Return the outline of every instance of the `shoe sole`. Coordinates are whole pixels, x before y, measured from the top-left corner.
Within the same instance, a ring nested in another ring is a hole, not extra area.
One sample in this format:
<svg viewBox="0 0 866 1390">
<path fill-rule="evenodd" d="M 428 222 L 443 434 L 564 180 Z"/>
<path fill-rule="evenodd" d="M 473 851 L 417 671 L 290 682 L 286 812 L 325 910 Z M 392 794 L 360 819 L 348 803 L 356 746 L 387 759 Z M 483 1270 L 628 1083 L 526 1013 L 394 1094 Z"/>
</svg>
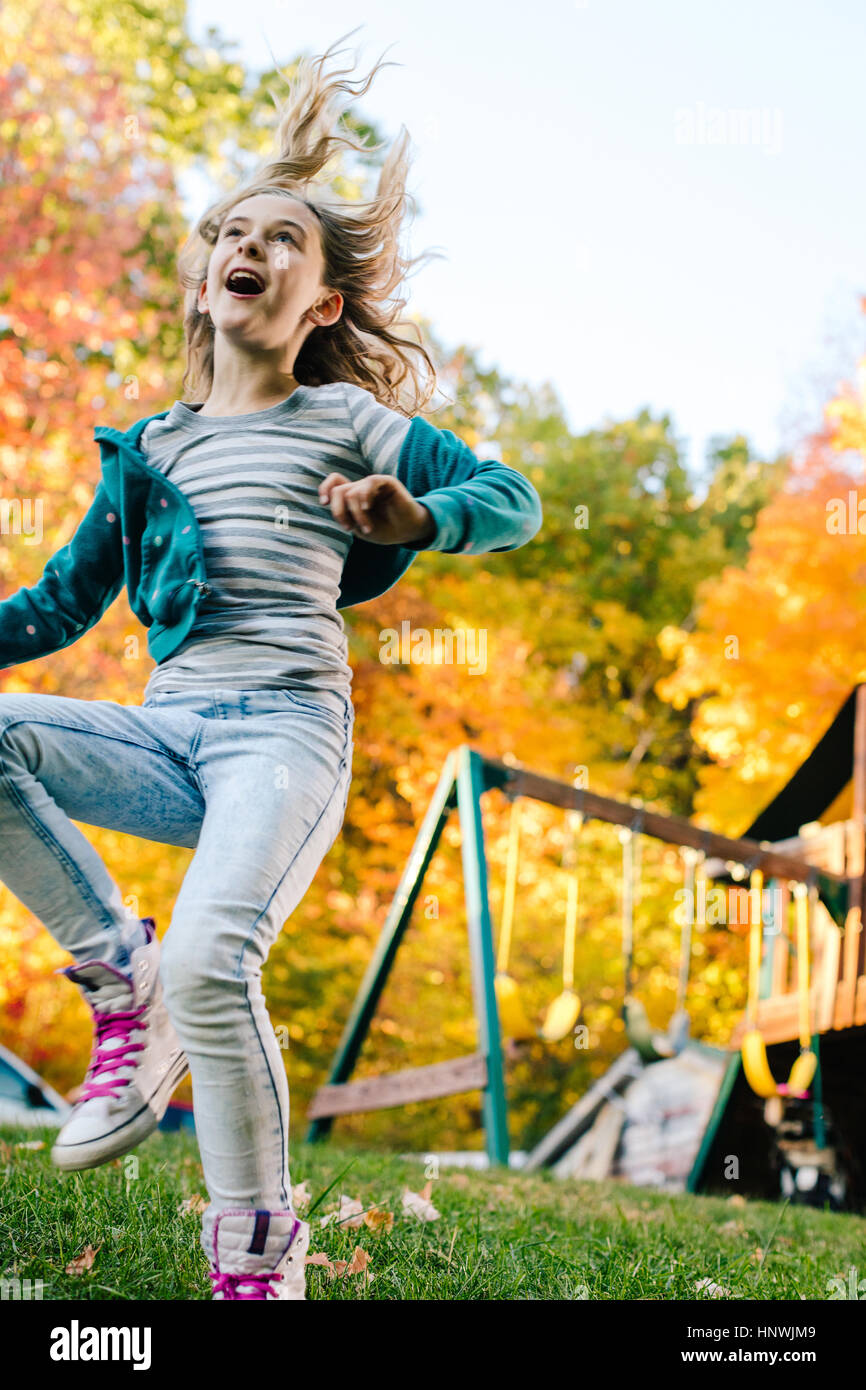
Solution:
<svg viewBox="0 0 866 1390">
<path fill-rule="evenodd" d="M 110 1133 L 78 1144 L 66 1145 L 58 1142 L 51 1150 L 51 1161 L 62 1171 L 77 1171 L 99 1166 L 130 1151 L 157 1129 L 172 1093 L 189 1070 L 186 1056 L 181 1053 L 148 1099 L 143 1102 L 141 1108 Z"/>
</svg>

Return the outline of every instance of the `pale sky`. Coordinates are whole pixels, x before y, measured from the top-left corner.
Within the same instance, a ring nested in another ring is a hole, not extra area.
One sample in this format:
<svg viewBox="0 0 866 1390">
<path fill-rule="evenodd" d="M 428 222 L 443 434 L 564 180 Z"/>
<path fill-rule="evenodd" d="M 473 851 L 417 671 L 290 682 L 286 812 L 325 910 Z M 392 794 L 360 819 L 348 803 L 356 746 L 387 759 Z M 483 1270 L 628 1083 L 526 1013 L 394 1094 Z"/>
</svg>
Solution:
<svg viewBox="0 0 866 1390">
<path fill-rule="evenodd" d="M 409 243 L 412 254 L 434 245 L 448 255 L 421 268 L 410 281 L 411 304 L 428 315 L 447 347 L 464 341 L 479 350 L 482 364 L 534 385 L 551 381 L 576 432 L 632 415 L 643 406 L 669 413 L 697 468 L 711 435 L 743 431 L 764 456 L 792 443 L 798 426 L 816 421 L 822 400 L 866 350 L 866 318 L 858 310 L 866 285 L 866 87 L 862 72 L 866 11 L 862 0 L 557 0 L 442 0 L 435 6 L 395 0 L 189 0 L 191 27 L 198 39 L 210 24 L 239 45 L 233 55 L 254 69 L 289 62 L 302 51 L 315 56 L 358 24 L 362 26 L 329 69 L 345 65 L 358 50 L 357 75 L 364 75 L 382 53 L 403 66 L 384 68 L 352 109 L 374 121 L 388 142 L 406 125 L 414 145 L 409 187 L 419 204 Z"/>
</svg>

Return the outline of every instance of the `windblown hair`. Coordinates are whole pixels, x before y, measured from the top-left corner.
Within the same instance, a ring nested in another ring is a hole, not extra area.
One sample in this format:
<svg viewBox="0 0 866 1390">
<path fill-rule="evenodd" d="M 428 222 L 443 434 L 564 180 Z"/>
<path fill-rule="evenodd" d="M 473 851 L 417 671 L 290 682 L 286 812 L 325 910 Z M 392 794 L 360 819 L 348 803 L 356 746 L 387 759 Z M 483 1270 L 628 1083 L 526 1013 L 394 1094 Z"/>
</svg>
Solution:
<svg viewBox="0 0 866 1390">
<path fill-rule="evenodd" d="M 399 317 L 407 302 L 397 294 L 411 267 L 437 253 L 431 251 L 410 259 L 401 256 L 398 239 L 406 207 L 416 203 L 406 189 L 409 136 L 405 126 L 383 162 L 374 198 L 356 202 L 322 198 L 316 179 L 341 144 L 361 153 L 383 147 L 358 140 L 343 121 L 334 99 L 342 92 L 364 95 L 383 63 L 380 58 L 362 85 L 340 79 L 351 67 L 323 77 L 323 67 L 334 45 L 315 61 L 301 57 L 282 103 L 271 93 L 277 107 L 276 158 L 260 167 L 248 182 L 204 212 L 178 255 L 178 268 L 185 295 L 184 317 L 187 363 L 182 384 L 184 392 L 201 398 L 212 389 L 215 327 L 209 316 L 196 307 L 200 287 L 206 280 L 210 256 L 226 217 L 241 200 L 255 194 L 281 194 L 301 199 L 318 219 L 324 263 L 323 283 L 343 295 L 343 309 L 337 323 L 314 327 L 300 348 L 292 372 L 299 383 L 310 387 L 343 380 L 368 389 L 380 402 L 409 416 L 421 412 L 436 389 L 436 369 L 414 320 Z"/>
</svg>

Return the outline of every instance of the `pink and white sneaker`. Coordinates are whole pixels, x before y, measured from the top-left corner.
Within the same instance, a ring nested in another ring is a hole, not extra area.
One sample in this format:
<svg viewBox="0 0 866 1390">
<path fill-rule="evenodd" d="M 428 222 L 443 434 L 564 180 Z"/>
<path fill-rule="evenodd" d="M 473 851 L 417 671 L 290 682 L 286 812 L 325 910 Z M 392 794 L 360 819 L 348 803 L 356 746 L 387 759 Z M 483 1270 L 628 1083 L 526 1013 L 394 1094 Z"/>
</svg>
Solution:
<svg viewBox="0 0 866 1390">
<path fill-rule="evenodd" d="M 271 1211 L 245 1209 L 224 1209 L 213 1215 L 206 1209 L 202 1221 L 201 1243 L 210 1264 L 214 1300 L 305 1300 L 305 1261 L 310 1239 L 310 1225 L 300 1220 L 291 1209 Z"/>
<path fill-rule="evenodd" d="M 92 960 L 57 970 L 81 986 L 94 1015 L 95 1035 L 90 1064 L 73 1111 L 60 1130 L 51 1152 L 52 1161 L 64 1171 L 92 1168 L 130 1151 L 157 1128 L 173 1093 L 189 1067 L 163 1002 L 158 968 L 160 949 L 153 918 L 144 918 L 137 932 L 140 944 L 129 949 L 130 964 L 127 971 L 107 961 Z"/>
</svg>

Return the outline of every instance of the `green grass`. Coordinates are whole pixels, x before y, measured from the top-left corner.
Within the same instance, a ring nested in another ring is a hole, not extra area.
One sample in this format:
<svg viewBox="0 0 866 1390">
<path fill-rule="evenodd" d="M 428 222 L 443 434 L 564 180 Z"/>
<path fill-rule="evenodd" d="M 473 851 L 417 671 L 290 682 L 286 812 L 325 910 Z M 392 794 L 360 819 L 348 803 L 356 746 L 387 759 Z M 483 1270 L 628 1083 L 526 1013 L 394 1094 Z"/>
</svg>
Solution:
<svg viewBox="0 0 866 1390">
<path fill-rule="evenodd" d="M 682 1300 L 708 1298 L 694 1287 L 707 1277 L 739 1299 L 782 1300 L 827 1299 L 827 1281 L 860 1266 L 858 1278 L 866 1277 L 866 1219 L 784 1204 L 664 1194 L 614 1183 L 560 1182 L 549 1175 L 443 1169 L 431 1196 L 441 1218 L 424 1223 L 402 1210 L 403 1189 L 419 1191 L 425 1182 L 422 1163 L 365 1151 L 295 1145 L 291 1180 L 307 1183 L 314 1203 L 334 1183 L 313 1214 L 310 1251 L 325 1251 L 331 1260 L 350 1260 L 357 1245 L 368 1254 L 374 1279 L 365 1285 L 362 1275 L 330 1280 L 323 1270 L 308 1266 L 307 1285 L 309 1299 L 510 1300 Z M 113 1300 L 183 1300 L 211 1298 L 206 1261 L 199 1244 L 200 1215 L 177 1212 L 182 1199 L 205 1193 L 195 1138 L 185 1132 L 153 1135 L 133 1155 L 84 1173 L 60 1174 L 50 1162 L 51 1130 L 0 1129 L 0 1276 L 44 1281 L 44 1299 Z M 319 1226 L 320 1215 L 337 1207 L 340 1192 L 395 1213 L 391 1232 Z M 78 1276 L 65 1273 L 66 1266 L 89 1245 L 100 1247 L 91 1270 Z M 46 1141 L 38 1152 L 15 1146 L 33 1138 Z"/>
</svg>

